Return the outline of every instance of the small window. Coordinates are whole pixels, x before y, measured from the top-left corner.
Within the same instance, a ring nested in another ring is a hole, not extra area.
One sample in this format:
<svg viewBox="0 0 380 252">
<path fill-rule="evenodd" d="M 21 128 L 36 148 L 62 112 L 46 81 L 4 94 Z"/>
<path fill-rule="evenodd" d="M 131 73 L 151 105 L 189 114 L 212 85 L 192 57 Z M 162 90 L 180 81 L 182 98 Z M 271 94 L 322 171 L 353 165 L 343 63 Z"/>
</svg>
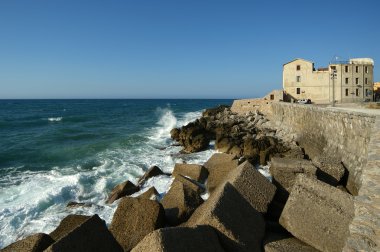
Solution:
<svg viewBox="0 0 380 252">
<path fill-rule="evenodd" d="M 331 70 L 336 70 L 336 66 L 331 66 Z"/>
<path fill-rule="evenodd" d="M 301 76 L 296 76 L 296 80 L 297 82 L 301 82 Z"/>
<path fill-rule="evenodd" d="M 270 96 L 270 100 L 274 100 L 274 94 L 271 94 Z"/>
<path fill-rule="evenodd" d="M 368 78 L 365 78 L 365 84 L 368 84 Z"/>
<path fill-rule="evenodd" d="M 349 78 L 345 78 L 345 84 L 348 84 L 349 82 Z"/>
<path fill-rule="evenodd" d="M 368 89 L 365 89 L 366 95 L 367 97 L 369 94 Z"/>
<path fill-rule="evenodd" d="M 356 96 L 359 96 L 359 89 L 356 89 Z"/>
<path fill-rule="evenodd" d="M 365 69 L 365 73 L 366 73 L 370 72 L 368 71 L 368 67 L 366 65 Z"/>
<path fill-rule="evenodd" d="M 348 66 L 345 66 L 345 71 L 347 74 L 349 70 Z"/>
<path fill-rule="evenodd" d="M 356 73 L 359 73 L 359 66 L 356 66 L 355 69 Z"/>
<path fill-rule="evenodd" d="M 347 88 L 345 90 L 345 96 L 348 96 L 349 92 Z"/>
<path fill-rule="evenodd" d="M 359 84 L 359 78 L 356 78 L 355 81 L 356 84 Z"/>
<path fill-rule="evenodd" d="M 299 94 L 301 93 L 300 88 L 297 88 L 296 93 Z"/>
<path fill-rule="evenodd" d="M 301 66 L 299 65 L 298 64 L 296 68 L 298 72 L 300 69 L 301 71 Z"/>
</svg>

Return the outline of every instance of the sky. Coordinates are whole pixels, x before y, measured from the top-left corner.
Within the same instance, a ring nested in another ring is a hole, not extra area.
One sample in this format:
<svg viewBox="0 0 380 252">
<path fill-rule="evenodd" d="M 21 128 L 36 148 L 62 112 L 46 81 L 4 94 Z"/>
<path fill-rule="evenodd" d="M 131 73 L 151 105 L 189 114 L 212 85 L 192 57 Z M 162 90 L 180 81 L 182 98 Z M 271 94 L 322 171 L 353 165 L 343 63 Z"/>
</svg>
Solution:
<svg viewBox="0 0 380 252">
<path fill-rule="evenodd" d="M 375 60 L 374 79 L 380 82 L 380 71 L 376 69 L 380 58 L 380 20 L 378 16 L 380 1 L 376 0 L 359 1 L 355 0 L 333 1 L 280 0 L 276 1 L 236 0 L 123 0 L 0 0 L 0 99 L 77 98 L 245 98 L 260 97 L 274 89 L 282 89 L 282 65 L 296 58 L 303 58 L 315 62 L 316 67 L 326 66 L 336 56 L 345 59 L 359 57 L 370 57 Z"/>
</svg>

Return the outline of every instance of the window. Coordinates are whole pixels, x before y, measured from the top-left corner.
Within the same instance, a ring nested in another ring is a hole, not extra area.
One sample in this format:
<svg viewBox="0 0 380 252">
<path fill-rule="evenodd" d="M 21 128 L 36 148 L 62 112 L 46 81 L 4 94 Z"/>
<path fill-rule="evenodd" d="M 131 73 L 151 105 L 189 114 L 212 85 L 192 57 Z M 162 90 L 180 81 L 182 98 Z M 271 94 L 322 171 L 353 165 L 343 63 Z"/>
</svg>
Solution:
<svg viewBox="0 0 380 252">
<path fill-rule="evenodd" d="M 356 96 L 359 96 L 359 89 L 356 89 Z"/>
<path fill-rule="evenodd" d="M 345 66 L 345 71 L 347 74 L 349 70 L 348 66 Z"/>
<path fill-rule="evenodd" d="M 297 94 L 300 94 L 301 93 L 300 88 L 297 88 L 296 91 Z"/>
<path fill-rule="evenodd" d="M 356 78 L 355 81 L 355 82 L 358 86 L 359 82 L 359 78 Z"/>
<path fill-rule="evenodd" d="M 274 94 L 271 94 L 270 96 L 270 100 L 274 100 Z"/>
<path fill-rule="evenodd" d="M 365 73 L 366 73 L 370 72 L 368 71 L 368 67 L 366 65 L 365 69 Z"/>
<path fill-rule="evenodd" d="M 369 94 L 368 89 L 365 89 L 366 95 L 367 97 Z"/>
<path fill-rule="evenodd" d="M 348 84 L 349 82 L 349 78 L 345 78 L 345 84 Z"/>
<path fill-rule="evenodd" d="M 368 84 L 368 78 L 365 78 L 365 84 Z"/>
<path fill-rule="evenodd" d="M 359 66 L 357 66 L 355 68 L 357 74 L 359 71 Z"/>
<path fill-rule="evenodd" d="M 296 80 L 297 82 L 301 82 L 301 76 L 296 76 Z"/>
<path fill-rule="evenodd" d="M 336 70 L 336 66 L 331 66 L 331 70 Z"/>
<path fill-rule="evenodd" d="M 301 66 L 299 65 L 298 64 L 296 68 L 298 72 L 300 69 L 301 71 Z"/>
<path fill-rule="evenodd" d="M 349 91 L 348 90 L 346 87 L 345 92 L 345 96 L 348 96 Z"/>
</svg>

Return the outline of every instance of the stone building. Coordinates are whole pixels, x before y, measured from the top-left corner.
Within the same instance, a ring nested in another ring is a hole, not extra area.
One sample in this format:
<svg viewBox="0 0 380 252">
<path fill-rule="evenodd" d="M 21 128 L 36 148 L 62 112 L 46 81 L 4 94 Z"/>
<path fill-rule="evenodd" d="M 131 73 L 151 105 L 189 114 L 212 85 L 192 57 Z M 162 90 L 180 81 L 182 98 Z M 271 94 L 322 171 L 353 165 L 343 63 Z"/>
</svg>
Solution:
<svg viewBox="0 0 380 252">
<path fill-rule="evenodd" d="M 380 101 L 380 82 L 375 82 L 373 87 L 374 95 L 374 101 Z"/>
<path fill-rule="evenodd" d="M 339 61 L 331 62 L 328 67 L 315 69 L 313 62 L 302 59 L 296 59 L 283 65 L 283 88 L 286 95 L 289 99 L 297 100 L 302 99 L 311 99 L 313 103 L 318 103 L 323 104 L 332 103 L 333 99 L 338 103 L 343 103 L 369 101 L 373 101 L 373 75 L 374 61 L 369 58 L 358 58 L 347 61 Z"/>
</svg>

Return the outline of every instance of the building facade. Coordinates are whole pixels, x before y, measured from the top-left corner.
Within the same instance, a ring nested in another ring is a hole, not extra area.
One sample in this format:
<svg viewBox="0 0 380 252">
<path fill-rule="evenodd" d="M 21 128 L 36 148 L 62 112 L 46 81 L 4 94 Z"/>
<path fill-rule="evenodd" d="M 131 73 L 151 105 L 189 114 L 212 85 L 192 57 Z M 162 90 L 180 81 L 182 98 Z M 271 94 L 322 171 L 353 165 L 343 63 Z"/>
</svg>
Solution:
<svg viewBox="0 0 380 252">
<path fill-rule="evenodd" d="M 374 60 L 367 58 L 360 58 L 358 59 L 350 59 L 349 61 L 331 62 L 327 68 L 323 68 L 315 69 L 313 62 L 302 59 L 296 59 L 283 65 L 283 88 L 287 97 L 294 100 L 307 99 L 311 99 L 313 103 L 325 104 L 334 102 L 343 103 L 369 101 L 373 101 L 373 76 Z"/>
</svg>

